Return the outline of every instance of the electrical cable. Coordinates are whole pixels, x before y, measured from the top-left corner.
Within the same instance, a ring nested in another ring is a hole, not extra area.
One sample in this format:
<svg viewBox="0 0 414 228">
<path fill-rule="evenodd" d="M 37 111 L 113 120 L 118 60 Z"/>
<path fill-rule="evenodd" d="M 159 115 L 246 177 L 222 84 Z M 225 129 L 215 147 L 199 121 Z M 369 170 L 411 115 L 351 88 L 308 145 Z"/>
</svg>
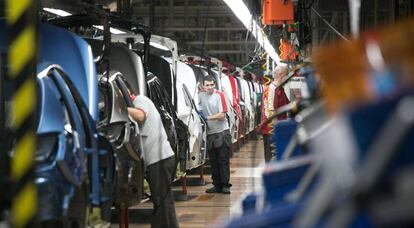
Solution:
<svg viewBox="0 0 414 228">
<path fill-rule="evenodd" d="M 264 60 L 265 59 L 260 59 L 258 60 L 253 60 L 247 64 L 240 68 L 240 70 L 242 70 L 248 66 L 254 63 L 256 63 Z M 234 72 L 235 74 L 238 70 L 236 68 L 236 70 L 230 73 L 230 75 L 234 75 Z"/>
<path fill-rule="evenodd" d="M 344 36 L 334 27 L 326 20 L 312 7 L 311 8 L 311 9 L 317 16 L 321 18 L 324 23 L 335 33 L 341 38 L 349 42 L 351 41 Z"/>
<path fill-rule="evenodd" d="M 309 10 L 313 5 L 315 1 L 316 0 L 312 0 L 312 2 L 307 6 L 305 6 L 305 2 L 303 0 L 302 4 L 302 8 L 306 10 Z"/>
<path fill-rule="evenodd" d="M 250 32 L 250 30 L 251 29 L 247 29 L 245 43 L 245 47 L 246 53 L 245 51 L 246 56 L 254 58 L 254 55 L 252 56 L 250 56 L 248 49 L 248 44 L 247 44 Z M 253 25 L 253 17 L 250 21 L 250 25 L 249 27 L 251 28 Z M 256 46 L 255 49 L 254 48 L 253 53 L 255 53 L 256 49 Z"/>
<path fill-rule="evenodd" d="M 248 29 L 247 33 L 246 31 L 245 48 L 246 52 L 246 56 L 250 57 L 251 59 L 255 59 L 261 54 L 260 51 L 260 45 L 257 41 L 255 44 L 255 46 L 253 51 L 253 55 L 250 55 L 248 49 L 248 38 L 249 38 L 248 34 L 251 33 L 250 29 Z M 253 17 L 250 21 L 250 27 L 254 26 L 253 25 Z"/>
</svg>

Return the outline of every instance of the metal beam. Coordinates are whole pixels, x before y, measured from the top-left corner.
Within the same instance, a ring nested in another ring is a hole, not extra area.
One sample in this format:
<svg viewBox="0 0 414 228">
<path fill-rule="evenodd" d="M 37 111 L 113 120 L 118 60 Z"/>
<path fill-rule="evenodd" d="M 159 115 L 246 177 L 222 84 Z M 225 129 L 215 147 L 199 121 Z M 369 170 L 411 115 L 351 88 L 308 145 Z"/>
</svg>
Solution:
<svg viewBox="0 0 414 228">
<path fill-rule="evenodd" d="M 218 11 L 229 12 L 229 14 L 231 14 L 231 10 L 225 5 L 220 5 L 214 4 L 210 10 Z M 206 11 L 207 13 L 207 9 L 206 4 L 205 6 L 204 3 L 201 5 L 188 5 L 188 8 L 191 10 Z M 174 13 L 179 12 L 185 13 L 185 5 L 183 6 L 174 6 L 173 4 L 173 7 Z M 136 12 L 140 11 L 144 11 L 148 8 L 140 6 L 135 6 L 134 8 Z M 155 7 L 155 11 L 158 13 L 162 13 L 163 11 L 162 6 L 158 5 L 156 6 Z"/>
<path fill-rule="evenodd" d="M 155 16 L 160 17 L 171 17 L 170 12 L 173 12 L 173 16 L 177 18 L 178 17 L 182 18 L 187 17 L 192 17 L 203 16 L 209 15 L 214 17 L 219 16 L 221 17 L 226 16 L 233 16 L 231 11 L 225 6 L 220 6 L 212 5 L 209 11 L 205 5 L 199 6 L 171 6 L 171 1 L 169 4 L 169 12 L 167 15 L 162 6 L 154 6 L 154 12 Z M 148 7 L 134 7 L 134 14 L 138 16 L 144 16 L 148 15 Z"/>
<path fill-rule="evenodd" d="M 246 52 L 246 50 L 208 50 L 209 53 L 218 54 L 245 54 Z"/>
<path fill-rule="evenodd" d="M 335 27 L 331 25 L 332 21 L 334 21 L 334 19 L 332 16 L 331 22 L 330 24 L 327 20 L 326 21 L 322 15 L 321 17 L 321 14 L 312 7 L 311 6 L 311 10 L 328 26 L 329 30 L 330 29 L 341 38 L 347 41 L 349 41 L 346 37 L 341 34 Z"/>
<path fill-rule="evenodd" d="M 255 44 L 258 42 L 256 41 L 251 40 L 249 41 L 207 41 L 203 44 L 208 45 L 225 45 L 242 44 Z M 185 43 L 193 45 L 200 45 L 204 43 L 201 41 L 188 41 Z"/>
<path fill-rule="evenodd" d="M 207 27 L 206 30 L 209 31 L 241 31 L 245 32 L 247 29 L 243 27 Z M 204 28 L 202 27 L 169 27 L 165 28 L 165 31 L 204 31 Z"/>
<path fill-rule="evenodd" d="M 246 45 L 248 50 L 252 49 L 257 42 L 250 39 L 245 41 L 245 34 L 247 30 L 239 20 L 231 19 L 227 18 L 235 18 L 232 10 L 221 0 L 213 0 L 206 3 L 205 1 L 185 0 L 153 1 L 143 1 L 134 1 L 134 15 L 138 17 L 149 17 L 148 4 L 153 4 L 153 13 L 152 17 L 154 18 L 155 30 L 162 35 L 174 37 L 179 42 L 180 46 L 189 51 L 193 51 L 197 50 L 202 54 L 201 47 L 204 46 L 205 51 L 213 56 L 221 56 L 234 63 L 236 62 L 243 66 L 248 60 L 248 55 L 246 55 Z M 172 7 L 174 15 L 173 14 L 174 26 L 171 25 L 171 2 L 175 5 Z M 207 36 L 204 45 L 203 44 L 203 36 Z M 165 4 L 170 8 L 167 12 L 165 9 Z"/>
<path fill-rule="evenodd" d="M 177 19 L 183 19 L 183 21 L 185 17 L 190 18 L 198 18 L 199 16 L 204 17 L 206 17 L 208 15 L 212 18 L 220 18 L 224 19 L 228 17 L 229 17 L 233 16 L 227 13 L 228 12 L 224 12 L 212 11 L 211 13 L 194 11 L 188 10 L 190 11 L 186 14 L 187 13 L 175 13 L 174 11 L 174 18 Z M 160 13 L 154 12 L 157 19 L 168 19 L 168 14 L 164 13 Z M 139 17 L 144 17 L 148 16 L 148 12 L 138 12 L 134 10 L 133 14 Z"/>
</svg>

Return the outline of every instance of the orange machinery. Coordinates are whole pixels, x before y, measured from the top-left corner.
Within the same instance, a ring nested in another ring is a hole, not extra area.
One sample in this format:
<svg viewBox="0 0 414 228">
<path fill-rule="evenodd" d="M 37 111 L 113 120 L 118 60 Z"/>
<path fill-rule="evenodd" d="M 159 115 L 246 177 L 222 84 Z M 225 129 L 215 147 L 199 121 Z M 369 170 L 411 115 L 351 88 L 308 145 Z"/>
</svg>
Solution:
<svg viewBox="0 0 414 228">
<path fill-rule="evenodd" d="M 266 25 L 274 25 L 289 24 L 293 24 L 294 22 L 294 5 L 293 0 L 263 0 L 263 12 L 262 23 Z"/>
<path fill-rule="evenodd" d="M 279 51 L 280 49 L 280 57 L 282 61 L 295 61 L 299 55 L 299 53 L 296 49 L 294 45 L 289 40 L 285 40 L 281 39 L 280 42 Z"/>
</svg>

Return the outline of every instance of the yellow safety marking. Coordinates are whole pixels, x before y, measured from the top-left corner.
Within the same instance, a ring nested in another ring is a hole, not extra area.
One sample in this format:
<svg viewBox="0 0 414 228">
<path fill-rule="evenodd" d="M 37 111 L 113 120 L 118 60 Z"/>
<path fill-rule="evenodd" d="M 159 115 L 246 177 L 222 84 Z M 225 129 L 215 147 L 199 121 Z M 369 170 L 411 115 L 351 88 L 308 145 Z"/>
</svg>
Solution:
<svg viewBox="0 0 414 228">
<path fill-rule="evenodd" d="M 35 30 L 33 26 L 27 26 L 23 31 L 13 42 L 10 47 L 9 57 L 10 73 L 11 77 L 16 77 L 27 63 L 34 58 L 35 50 Z"/>
<path fill-rule="evenodd" d="M 32 131 L 28 131 L 21 139 L 17 141 L 17 143 L 15 147 L 15 152 L 11 162 L 11 175 L 12 179 L 17 181 L 21 179 L 24 174 L 30 169 L 34 162 L 35 137 L 37 137 L 35 135 Z"/>
<path fill-rule="evenodd" d="M 14 24 L 29 7 L 32 2 L 32 0 L 8 0 L 6 4 L 7 4 L 6 9 L 6 15 L 8 24 Z"/>
<path fill-rule="evenodd" d="M 26 118 L 34 111 L 35 103 L 36 103 L 35 96 L 36 95 L 35 90 L 35 85 L 33 79 L 29 79 L 24 82 L 24 83 L 16 92 L 13 97 L 11 110 L 12 114 L 12 126 L 14 129 L 18 129 Z"/>
<path fill-rule="evenodd" d="M 271 78 L 270 78 L 266 75 L 263 76 L 263 77 L 265 80 L 264 85 L 266 86 L 270 84 L 272 80 Z"/>
<path fill-rule="evenodd" d="M 12 204 L 12 222 L 14 226 L 18 228 L 26 226 L 35 215 L 37 202 L 37 192 L 35 187 L 33 183 L 30 183 L 24 186 L 22 190 L 16 194 Z"/>
</svg>

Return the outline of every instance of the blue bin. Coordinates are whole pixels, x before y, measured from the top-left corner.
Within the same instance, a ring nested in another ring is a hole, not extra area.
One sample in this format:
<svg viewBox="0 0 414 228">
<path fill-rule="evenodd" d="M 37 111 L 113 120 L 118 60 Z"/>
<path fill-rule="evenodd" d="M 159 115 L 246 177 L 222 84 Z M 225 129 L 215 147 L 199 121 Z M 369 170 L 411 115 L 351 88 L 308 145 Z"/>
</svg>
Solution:
<svg viewBox="0 0 414 228">
<path fill-rule="evenodd" d="M 242 200 L 242 204 L 243 212 L 244 214 L 249 213 L 251 213 L 255 211 L 257 198 L 256 194 L 252 193 L 250 193 Z"/>
<path fill-rule="evenodd" d="M 263 182 L 265 189 L 266 193 L 265 194 L 265 198 L 266 204 L 272 205 L 282 201 L 284 196 L 295 189 L 303 176 L 308 169 L 311 164 L 305 164 L 297 166 L 288 168 L 283 170 L 279 170 L 274 172 L 265 172 L 263 175 Z"/>
<path fill-rule="evenodd" d="M 274 125 L 273 130 L 273 140 L 275 147 L 276 160 L 281 160 L 284 152 L 285 152 L 287 146 L 292 137 L 295 133 L 297 128 L 297 124 L 295 121 L 291 120 L 281 120 L 283 121 L 279 121 Z M 301 154 L 301 150 L 299 146 L 296 146 L 293 153 L 291 154 L 294 156 Z"/>
</svg>

